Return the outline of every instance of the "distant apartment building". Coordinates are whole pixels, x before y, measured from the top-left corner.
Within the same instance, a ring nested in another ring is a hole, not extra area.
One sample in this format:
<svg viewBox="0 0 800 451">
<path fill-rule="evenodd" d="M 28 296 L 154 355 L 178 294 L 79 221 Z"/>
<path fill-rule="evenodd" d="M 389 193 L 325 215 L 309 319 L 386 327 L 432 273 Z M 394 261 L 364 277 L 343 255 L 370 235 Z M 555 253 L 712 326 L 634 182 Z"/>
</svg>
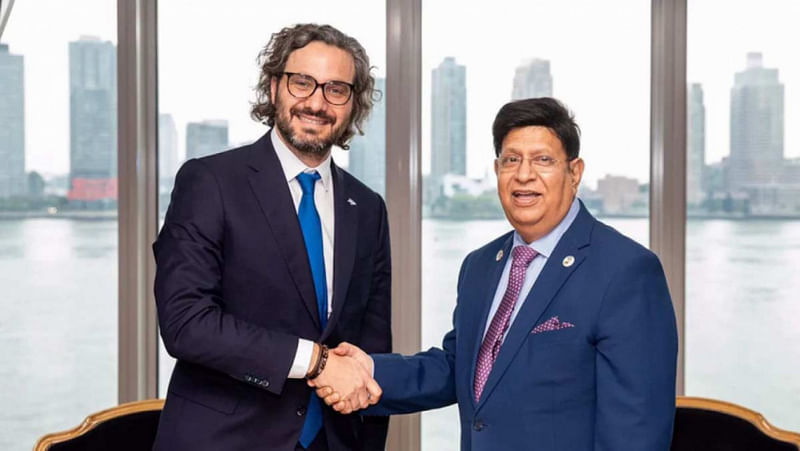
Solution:
<svg viewBox="0 0 800 451">
<path fill-rule="evenodd" d="M 81 37 L 79 41 L 69 42 L 70 130 L 70 185 L 67 197 L 70 201 L 90 204 L 101 202 L 115 201 L 117 197 L 117 72 L 116 47 L 110 42 L 94 37 Z"/>
<path fill-rule="evenodd" d="M 363 136 L 357 135 L 350 142 L 348 171 L 372 189 L 385 197 L 386 149 L 386 111 L 385 78 L 377 78 L 374 86 L 381 94 L 375 102 L 370 115 L 365 125 Z"/>
<path fill-rule="evenodd" d="M 542 59 L 532 59 L 524 62 L 516 68 L 513 84 L 511 99 L 516 100 L 541 97 L 552 97 L 553 87 L 553 79 L 550 72 L 550 61 Z"/>
<path fill-rule="evenodd" d="M 10 53 L 9 45 L 0 44 L 0 198 L 24 195 L 27 191 L 27 185 L 25 171 L 24 100 L 24 56 Z"/>
<path fill-rule="evenodd" d="M 186 159 L 198 158 L 214 154 L 222 151 L 229 147 L 228 132 L 228 123 L 224 120 L 207 120 L 199 122 L 191 122 L 187 124 L 186 139 Z"/>
</svg>

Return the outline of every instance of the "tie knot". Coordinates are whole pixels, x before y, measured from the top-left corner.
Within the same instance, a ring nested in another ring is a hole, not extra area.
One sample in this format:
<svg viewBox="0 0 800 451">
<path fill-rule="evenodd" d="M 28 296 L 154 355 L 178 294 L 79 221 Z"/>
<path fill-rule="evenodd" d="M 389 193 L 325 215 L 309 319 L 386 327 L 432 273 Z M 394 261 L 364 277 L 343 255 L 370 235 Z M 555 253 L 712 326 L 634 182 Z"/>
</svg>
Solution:
<svg viewBox="0 0 800 451">
<path fill-rule="evenodd" d="M 297 179 L 301 187 L 303 194 L 313 194 L 316 181 L 322 178 L 318 172 L 315 171 L 310 173 L 302 172 L 296 176 L 296 180 Z"/>
<path fill-rule="evenodd" d="M 520 245 L 513 248 L 512 253 L 512 266 L 523 267 L 527 267 L 538 254 L 535 250 L 527 246 Z"/>
</svg>

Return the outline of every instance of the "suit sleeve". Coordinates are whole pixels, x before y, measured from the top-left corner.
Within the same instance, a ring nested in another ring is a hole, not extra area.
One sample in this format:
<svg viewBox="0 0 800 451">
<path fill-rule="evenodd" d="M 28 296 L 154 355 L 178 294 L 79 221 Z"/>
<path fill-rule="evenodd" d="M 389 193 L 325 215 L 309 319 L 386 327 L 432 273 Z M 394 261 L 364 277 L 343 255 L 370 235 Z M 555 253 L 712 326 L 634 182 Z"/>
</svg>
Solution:
<svg viewBox="0 0 800 451">
<path fill-rule="evenodd" d="M 636 258 L 619 272 L 606 289 L 599 313 L 596 332 L 597 342 L 596 374 L 597 380 L 597 404 L 594 451 L 669 450 L 675 411 L 675 386 L 677 351 L 678 346 L 675 316 L 662 267 L 656 256 L 649 253 Z"/>
<path fill-rule="evenodd" d="M 366 353 L 388 353 L 392 351 L 391 314 L 391 264 L 390 241 L 387 210 L 383 201 L 378 195 L 379 203 L 379 222 L 377 238 L 377 247 L 374 260 L 374 269 L 368 302 L 362 326 L 361 347 Z M 364 451 L 384 451 L 388 432 L 389 418 L 385 416 L 362 416 L 363 425 L 362 442 Z"/>
<path fill-rule="evenodd" d="M 453 329 L 446 334 L 443 340 L 441 349 L 435 348 L 409 356 L 394 354 L 373 355 L 375 378 L 383 390 L 383 394 L 379 403 L 367 411 L 368 414 L 388 415 L 409 413 L 449 406 L 457 401 L 455 385 L 455 370 L 458 316 L 459 308 L 457 304 L 453 317 Z M 468 256 L 462 265 L 458 280 L 459 293 L 470 257 Z"/>
<path fill-rule="evenodd" d="M 155 281 L 155 292 L 160 330 L 165 346 L 170 355 L 180 360 L 213 369 L 276 394 L 281 392 L 289 371 L 297 347 L 298 337 L 261 328 L 224 312 L 221 283 L 222 279 L 225 223 L 223 202 L 216 178 L 201 160 L 191 160 L 185 163 L 177 175 L 171 201 L 163 227 L 153 247 L 157 265 Z"/>
</svg>

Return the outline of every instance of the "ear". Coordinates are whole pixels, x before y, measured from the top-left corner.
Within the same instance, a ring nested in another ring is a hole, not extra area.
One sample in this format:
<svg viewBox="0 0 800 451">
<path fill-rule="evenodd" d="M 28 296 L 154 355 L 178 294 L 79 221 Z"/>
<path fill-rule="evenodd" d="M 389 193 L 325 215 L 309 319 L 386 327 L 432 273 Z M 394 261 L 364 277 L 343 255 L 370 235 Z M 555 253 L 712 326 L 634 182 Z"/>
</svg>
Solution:
<svg viewBox="0 0 800 451">
<path fill-rule="evenodd" d="M 581 181 L 584 168 L 584 162 L 581 158 L 577 158 L 568 163 L 568 169 L 570 177 L 570 183 L 575 193 L 577 193 Z"/>
<path fill-rule="evenodd" d="M 277 77 L 273 76 L 272 76 L 270 80 L 270 101 L 274 106 L 276 102 L 276 100 L 278 84 L 279 79 Z"/>
<path fill-rule="evenodd" d="M 499 162 L 497 158 L 494 161 L 493 168 L 494 166 L 494 171 L 497 177 L 499 178 Z"/>
</svg>

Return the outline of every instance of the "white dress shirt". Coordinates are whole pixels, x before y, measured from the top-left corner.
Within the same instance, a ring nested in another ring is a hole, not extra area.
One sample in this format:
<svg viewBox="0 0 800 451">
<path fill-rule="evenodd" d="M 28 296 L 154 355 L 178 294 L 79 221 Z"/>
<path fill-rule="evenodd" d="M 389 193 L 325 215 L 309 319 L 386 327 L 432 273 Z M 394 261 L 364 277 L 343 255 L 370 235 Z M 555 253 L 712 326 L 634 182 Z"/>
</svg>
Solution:
<svg viewBox="0 0 800 451">
<path fill-rule="evenodd" d="M 512 324 L 545 264 L 563 235 L 573 222 L 580 209 L 580 204 L 576 196 L 573 201 L 566 215 L 558 225 L 545 236 L 528 244 L 521 237 L 516 231 L 514 232 L 512 249 L 519 245 L 525 245 L 535 250 L 538 254 L 527 268 L 524 281 L 520 293 L 509 320 L 509 331 Z M 491 324 L 492 319 L 499 307 L 507 287 L 511 268 L 512 258 L 509 254 L 501 277 L 497 287 L 489 313 L 484 332 L 484 338 Z"/>
<path fill-rule="evenodd" d="M 297 213 L 302 196 L 302 188 L 295 177 L 302 172 L 318 172 L 321 177 L 315 184 L 314 195 L 314 202 L 320 218 L 322 230 L 323 249 L 327 290 L 327 311 L 329 317 L 332 310 L 333 277 L 334 237 L 334 190 L 331 171 L 331 158 L 330 154 L 319 166 L 312 168 L 305 165 L 287 146 L 279 136 L 277 130 L 273 129 L 270 134 L 270 138 L 284 173 L 293 199 L 295 209 Z M 309 369 L 309 364 L 313 351 L 314 342 L 310 340 L 299 338 L 296 354 L 288 375 L 289 378 L 299 379 L 304 378 Z"/>
</svg>

